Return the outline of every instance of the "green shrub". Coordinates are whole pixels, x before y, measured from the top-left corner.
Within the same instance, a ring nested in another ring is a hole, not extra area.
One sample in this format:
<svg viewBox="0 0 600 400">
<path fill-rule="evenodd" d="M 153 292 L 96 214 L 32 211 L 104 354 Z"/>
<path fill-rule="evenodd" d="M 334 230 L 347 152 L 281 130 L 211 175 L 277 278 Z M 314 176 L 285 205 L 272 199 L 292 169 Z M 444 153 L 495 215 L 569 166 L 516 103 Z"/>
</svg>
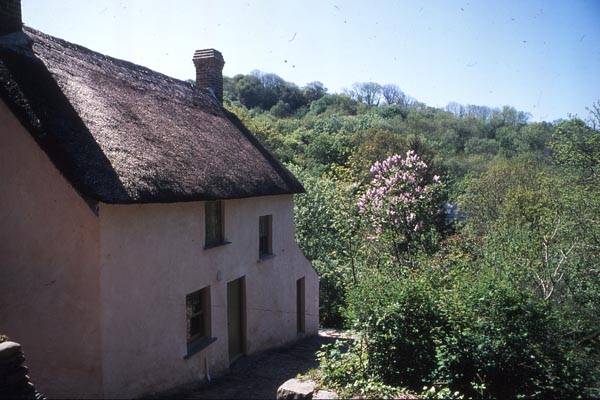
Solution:
<svg viewBox="0 0 600 400">
<path fill-rule="evenodd" d="M 373 280 L 358 287 L 351 295 L 351 308 L 359 329 L 365 333 L 365 344 L 368 357 L 368 375 L 379 379 L 385 384 L 397 386 L 405 386 L 418 392 L 427 383 L 436 366 L 435 331 L 444 325 L 433 297 L 435 293 L 425 279 L 415 278 L 401 282 L 396 280 L 386 283 L 380 280 Z"/>
<path fill-rule="evenodd" d="M 477 396 L 474 385 L 484 385 L 486 392 L 496 398 L 512 398 L 523 396 L 530 398 L 565 397 L 576 395 L 583 387 L 572 387 L 573 383 L 569 382 L 577 368 L 564 358 L 564 347 L 555 331 L 560 328 L 546 304 L 524 291 L 505 286 L 500 280 L 486 282 L 475 282 L 462 293 L 446 300 L 445 304 L 449 329 L 436 338 L 437 379 L 447 382 L 450 387 L 472 396 Z"/>
<path fill-rule="evenodd" d="M 393 387 L 406 387 L 416 392 L 436 386 L 429 395 L 462 394 L 468 397 L 517 398 L 566 398 L 589 394 L 594 382 L 594 365 L 583 352 L 571 343 L 565 324 L 551 306 L 526 287 L 514 286 L 508 273 L 505 277 L 489 268 L 464 269 L 452 274 L 437 268 L 422 269 L 410 275 L 392 278 L 390 274 L 373 273 L 368 282 L 364 282 L 351 292 L 348 299 L 350 305 L 348 315 L 364 335 L 364 362 L 360 375 L 354 375 L 355 379 L 376 381 Z"/>
<path fill-rule="evenodd" d="M 339 277 L 346 273 L 335 261 L 325 260 L 315 260 L 311 263 L 319 275 L 319 315 L 320 321 L 323 326 L 341 328 L 344 324 L 343 310 L 346 305 L 345 300 L 346 288 L 346 281 Z"/>
<path fill-rule="evenodd" d="M 338 341 L 334 344 L 328 345 L 324 345 L 317 353 L 317 358 L 320 363 L 320 369 L 319 373 L 321 386 L 336 390 L 339 396 L 343 398 L 347 398 L 355 396 L 365 396 L 369 398 L 395 398 L 399 394 L 406 391 L 399 388 L 384 384 L 378 380 L 370 377 L 367 371 L 369 362 L 365 350 L 364 342 L 362 338 L 358 338 L 355 342 L 346 342 Z"/>
</svg>

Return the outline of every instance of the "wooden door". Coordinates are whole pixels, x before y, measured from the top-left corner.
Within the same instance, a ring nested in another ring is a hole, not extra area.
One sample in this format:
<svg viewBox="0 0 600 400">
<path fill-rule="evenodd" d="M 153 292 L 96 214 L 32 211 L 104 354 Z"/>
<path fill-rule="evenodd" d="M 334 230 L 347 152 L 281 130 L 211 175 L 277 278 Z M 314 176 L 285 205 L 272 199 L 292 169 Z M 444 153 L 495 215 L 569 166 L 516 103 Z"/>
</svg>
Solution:
<svg viewBox="0 0 600 400">
<path fill-rule="evenodd" d="M 231 364 L 243 354 L 244 348 L 244 278 L 241 278 L 228 283 L 227 288 L 227 307 L 228 337 L 229 360 Z"/>
</svg>

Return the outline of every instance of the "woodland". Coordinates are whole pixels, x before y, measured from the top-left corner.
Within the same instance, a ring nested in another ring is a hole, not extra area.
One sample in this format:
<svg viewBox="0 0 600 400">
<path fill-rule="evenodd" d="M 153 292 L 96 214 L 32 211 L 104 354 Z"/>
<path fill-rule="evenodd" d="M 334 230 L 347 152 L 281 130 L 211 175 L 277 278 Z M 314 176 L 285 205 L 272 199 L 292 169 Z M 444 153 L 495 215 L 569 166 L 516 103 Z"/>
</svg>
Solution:
<svg viewBox="0 0 600 400">
<path fill-rule="evenodd" d="M 590 104 L 587 115 L 549 122 L 532 122 L 529 114 L 508 106 L 500 108 L 452 103 L 443 108 L 430 107 L 407 95 L 396 85 L 360 81 L 342 93 L 331 93 L 318 81 L 300 87 L 273 74 L 258 71 L 224 79 L 224 103 L 302 183 L 307 193 L 295 195 L 296 240 L 320 276 L 320 321 L 323 326 L 351 329 L 356 334 L 356 341 L 326 346 L 318 353 L 320 368 L 315 373 L 321 385 L 335 389 L 344 396 L 389 397 L 408 392 L 423 398 L 600 398 L 600 101 Z"/>
</svg>

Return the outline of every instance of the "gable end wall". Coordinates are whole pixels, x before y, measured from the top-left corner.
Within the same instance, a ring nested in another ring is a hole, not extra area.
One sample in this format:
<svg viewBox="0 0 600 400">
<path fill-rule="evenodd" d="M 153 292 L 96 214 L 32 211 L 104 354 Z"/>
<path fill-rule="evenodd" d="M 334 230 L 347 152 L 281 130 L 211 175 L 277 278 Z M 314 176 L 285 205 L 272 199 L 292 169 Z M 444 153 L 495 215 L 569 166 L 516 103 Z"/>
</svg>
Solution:
<svg viewBox="0 0 600 400">
<path fill-rule="evenodd" d="M 101 371 L 99 315 L 99 222 L 97 216 L 62 176 L 4 103 L 0 99 L 0 270 L 2 274 L 0 281 L 0 332 L 22 345 L 31 379 L 39 391 L 48 397 L 103 397 Z"/>
</svg>

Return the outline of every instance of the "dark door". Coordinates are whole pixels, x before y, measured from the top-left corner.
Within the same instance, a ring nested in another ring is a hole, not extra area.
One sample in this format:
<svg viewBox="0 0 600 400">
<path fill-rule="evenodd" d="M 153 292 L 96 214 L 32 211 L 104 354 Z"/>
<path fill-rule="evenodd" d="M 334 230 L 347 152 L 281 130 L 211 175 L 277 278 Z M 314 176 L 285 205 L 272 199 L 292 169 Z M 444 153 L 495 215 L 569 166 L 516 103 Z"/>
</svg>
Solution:
<svg viewBox="0 0 600 400">
<path fill-rule="evenodd" d="M 241 278 L 228 283 L 227 288 L 227 307 L 228 337 L 229 359 L 230 363 L 231 363 L 238 359 L 243 353 L 244 349 L 243 320 L 244 322 L 244 278 Z"/>
<path fill-rule="evenodd" d="M 302 279 L 297 280 L 296 290 L 297 310 L 297 333 L 305 333 L 305 278 L 300 278 Z"/>
</svg>

